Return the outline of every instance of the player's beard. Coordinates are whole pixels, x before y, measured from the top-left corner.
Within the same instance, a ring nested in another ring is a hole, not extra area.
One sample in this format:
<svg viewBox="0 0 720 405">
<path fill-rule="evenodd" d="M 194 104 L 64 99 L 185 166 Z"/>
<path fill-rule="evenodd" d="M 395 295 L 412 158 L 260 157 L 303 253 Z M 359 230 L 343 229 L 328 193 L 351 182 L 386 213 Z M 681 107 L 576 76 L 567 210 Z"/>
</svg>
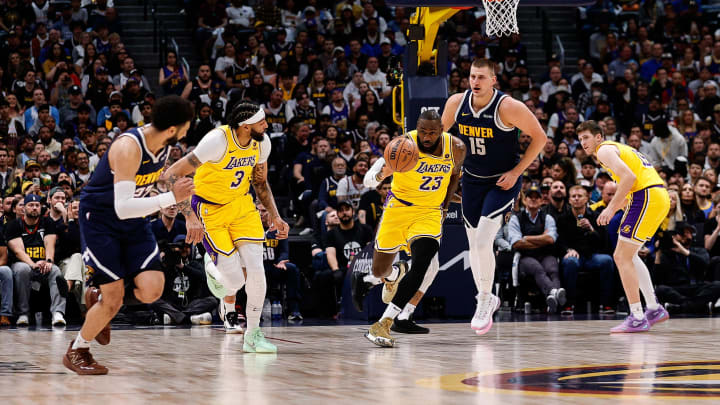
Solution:
<svg viewBox="0 0 720 405">
<path fill-rule="evenodd" d="M 257 132 L 251 129 L 250 130 L 251 138 L 256 141 L 258 142 L 262 142 L 264 138 L 264 132 Z"/>
<path fill-rule="evenodd" d="M 422 142 L 418 142 L 418 148 L 420 152 L 427 153 L 431 153 L 436 150 L 437 147 L 439 143 L 442 139 L 442 136 L 440 136 L 433 145 L 428 148 L 425 148 L 424 144 Z"/>
</svg>

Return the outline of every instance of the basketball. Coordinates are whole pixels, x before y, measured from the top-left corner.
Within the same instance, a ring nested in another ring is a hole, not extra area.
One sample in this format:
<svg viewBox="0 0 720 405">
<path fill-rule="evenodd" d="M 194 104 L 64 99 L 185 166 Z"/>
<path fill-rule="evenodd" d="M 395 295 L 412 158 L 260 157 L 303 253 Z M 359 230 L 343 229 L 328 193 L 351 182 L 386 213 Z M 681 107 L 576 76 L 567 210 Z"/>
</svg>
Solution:
<svg viewBox="0 0 720 405">
<path fill-rule="evenodd" d="M 405 136 L 399 136 L 389 142 L 385 148 L 384 153 L 384 158 L 387 165 L 395 171 L 400 172 L 405 172 L 411 170 L 417 163 L 419 155 L 419 151 L 416 144 L 409 138 Z"/>
</svg>

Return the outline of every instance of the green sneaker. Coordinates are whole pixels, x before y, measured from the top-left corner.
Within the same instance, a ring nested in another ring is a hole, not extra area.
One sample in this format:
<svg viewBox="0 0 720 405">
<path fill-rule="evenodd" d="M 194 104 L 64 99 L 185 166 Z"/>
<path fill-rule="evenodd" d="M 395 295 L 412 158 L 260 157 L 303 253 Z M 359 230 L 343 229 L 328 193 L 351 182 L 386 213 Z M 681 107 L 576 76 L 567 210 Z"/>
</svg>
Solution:
<svg viewBox="0 0 720 405">
<path fill-rule="evenodd" d="M 244 338 L 243 352 L 252 353 L 277 353 L 277 347 L 271 343 L 266 340 L 264 335 L 260 328 L 256 328 L 251 331 L 246 331 Z"/>
<path fill-rule="evenodd" d="M 209 255 L 206 253 L 204 256 L 204 266 L 206 274 L 207 284 L 212 294 L 216 297 L 222 300 L 222 298 L 228 295 L 227 289 L 218 281 L 219 273 L 215 265 Z"/>
</svg>

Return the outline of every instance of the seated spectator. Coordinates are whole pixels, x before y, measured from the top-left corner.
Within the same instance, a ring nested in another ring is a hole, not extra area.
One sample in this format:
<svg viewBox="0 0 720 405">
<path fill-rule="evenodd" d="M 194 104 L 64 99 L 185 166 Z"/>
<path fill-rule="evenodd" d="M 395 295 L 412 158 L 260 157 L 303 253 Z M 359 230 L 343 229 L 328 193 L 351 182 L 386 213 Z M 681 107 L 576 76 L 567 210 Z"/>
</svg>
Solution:
<svg viewBox="0 0 720 405">
<path fill-rule="evenodd" d="M 159 71 L 159 76 L 158 83 L 163 89 L 165 95 L 169 95 L 173 94 L 178 95 L 182 94 L 183 89 L 188 81 L 188 72 L 186 72 L 183 66 L 179 63 L 177 55 L 173 50 L 168 50 L 166 57 L 166 64 Z"/>
<path fill-rule="evenodd" d="M 326 114 L 330 116 L 332 125 L 344 129 L 348 129 L 348 121 L 352 111 L 343 97 L 341 89 L 334 89 L 331 94 L 331 103 L 324 107 L 321 114 Z"/>
<path fill-rule="evenodd" d="M 682 157 L 687 158 L 688 154 L 687 143 L 682 135 L 675 128 L 670 126 L 666 120 L 658 120 L 653 123 L 653 132 L 654 136 L 650 144 L 650 154 L 647 156 L 653 166 L 658 170 L 664 166 L 674 171 L 677 158 Z"/>
<path fill-rule="evenodd" d="M 359 153 L 355 158 L 355 162 L 352 175 L 347 176 L 338 182 L 337 197 L 339 202 L 347 201 L 351 203 L 354 210 L 358 209 L 360 200 L 363 194 L 370 190 L 363 184 L 363 179 L 369 168 L 369 156 L 364 153 Z"/>
<path fill-rule="evenodd" d="M 329 269 L 315 273 L 313 282 L 318 291 L 332 295 L 335 305 L 332 310 L 333 315 L 338 313 L 343 282 L 348 264 L 357 253 L 373 239 L 372 229 L 355 221 L 355 210 L 350 202 L 346 200 L 340 200 L 338 210 L 339 226 L 328 232 L 324 245 L 326 258 Z M 362 185 L 362 175 L 359 181 Z"/>
<path fill-rule="evenodd" d="M 697 313 L 706 313 L 720 297 L 720 281 L 708 282 L 706 272 L 708 268 L 709 258 L 708 251 L 702 247 L 692 246 L 696 230 L 691 224 L 681 222 L 676 225 L 676 232 L 666 232 L 660 243 L 660 258 L 655 270 L 655 281 L 658 285 L 655 290 L 659 301 L 670 304 L 665 306 L 670 312 Z M 705 237 L 707 242 L 711 242 L 713 238 L 712 234 L 717 233 L 716 226 Z"/>
<path fill-rule="evenodd" d="M 569 157 L 559 159 L 552 167 L 551 174 L 553 180 L 557 180 L 561 181 L 565 184 L 566 190 L 576 184 L 577 173 L 575 166 L 573 162 Z"/>
<path fill-rule="evenodd" d="M 89 180 L 92 173 L 90 170 L 90 162 L 88 153 L 84 151 L 77 152 L 77 170 L 71 173 L 71 177 L 75 185 L 75 189 L 80 190 Z"/>
<path fill-rule="evenodd" d="M 209 325 L 213 322 L 211 313 L 218 305 L 218 299 L 213 296 L 208 289 L 205 271 L 202 262 L 193 258 L 191 254 L 192 246 L 185 243 L 186 235 L 178 235 L 169 243 L 164 243 L 161 250 L 162 264 L 162 269 L 165 275 L 165 284 L 161 298 L 150 305 L 158 315 L 162 314 L 163 325 L 177 324 Z"/>
<path fill-rule="evenodd" d="M 177 219 L 178 211 L 177 205 L 172 205 L 161 209 L 159 217 L 151 221 L 150 224 L 152 231 L 157 241 L 164 241 L 167 243 L 172 243 L 178 235 L 184 234 L 186 230 L 185 221 Z"/>
<path fill-rule="evenodd" d="M 693 225 L 700 223 L 704 223 L 706 219 L 705 213 L 700 209 L 697 203 L 697 197 L 693 187 L 689 184 L 684 184 L 681 186 L 680 199 L 681 208 L 685 217 L 685 221 Z"/>
<path fill-rule="evenodd" d="M 364 194 L 362 196 L 359 203 L 358 218 L 359 222 L 368 226 L 375 232 L 382 216 L 385 202 L 390 191 L 392 178 L 389 177 L 384 179 L 377 187 L 376 189 L 370 190 Z"/>
<path fill-rule="evenodd" d="M 310 224 L 309 218 L 315 213 L 310 212 L 311 203 L 318 198 L 320 188 L 322 181 L 332 172 L 328 160 L 329 144 L 325 138 L 315 137 L 312 142 L 312 149 L 310 153 L 302 152 L 293 163 L 293 177 L 295 181 L 291 186 L 294 200 L 297 205 L 297 213 L 306 219 L 305 223 Z"/>
<path fill-rule="evenodd" d="M 612 256 L 601 252 L 605 250 L 603 230 L 599 228 L 596 222 L 596 214 L 587 208 L 588 192 L 581 186 L 573 186 L 570 190 L 569 204 L 571 208 L 571 212 L 561 215 L 558 219 L 558 248 L 563 257 L 561 264 L 564 284 L 567 291 L 567 306 L 563 310 L 563 314 L 572 314 L 574 306 L 578 299 L 577 284 L 578 275 L 581 271 L 592 272 L 598 281 L 600 311 L 604 314 L 611 314 L 615 312 L 611 305 L 613 298 L 613 286 L 616 278 Z"/>
<path fill-rule="evenodd" d="M 595 203 L 590 205 L 590 209 L 598 216 L 607 206 L 611 200 L 614 196 L 617 189 L 617 184 L 613 181 L 608 181 L 603 184 L 600 200 Z"/>
<path fill-rule="evenodd" d="M 45 283 L 49 286 L 51 302 L 50 310 L 53 315 L 52 326 L 62 326 L 66 324 L 64 317 L 67 288 L 66 282 L 62 275 L 60 270 L 54 263 L 55 246 L 57 238 L 54 222 L 49 218 L 41 216 L 41 198 L 34 194 L 29 194 L 24 199 L 23 217 L 8 223 L 5 229 L 5 234 L 11 254 L 10 261 L 14 279 L 15 301 L 17 305 L 16 312 L 19 316 L 16 322 L 17 326 L 28 326 L 29 322 L 31 289 L 36 289 L 36 283 Z"/>
<path fill-rule="evenodd" d="M 13 177 L 14 171 L 8 164 L 9 157 L 8 150 L 5 148 L 0 147 L 0 196 L 4 196 L 8 193 L 8 189 L 11 185 L 13 181 Z"/>
<path fill-rule="evenodd" d="M 8 266 L 8 250 L 3 230 L 0 234 L 0 327 L 12 326 L 10 319 L 13 315 L 13 293 L 14 287 L 12 270 Z M 5 201 L 3 201 L 3 209 L 5 206 Z M 3 215 L 3 220 L 5 219 L 5 215 Z M 4 229 L 5 224 L 3 224 Z"/>
<path fill-rule="evenodd" d="M 555 255 L 554 244 L 558 238 L 557 229 L 553 216 L 540 212 L 542 201 L 540 189 L 537 185 L 533 184 L 524 195 L 523 201 L 525 208 L 518 214 L 512 216 L 509 223 L 508 232 L 509 242 L 513 249 L 521 254 L 518 267 L 519 273 L 533 277 L 537 286 L 545 297 L 549 313 L 554 313 L 566 303 L 566 292 L 561 286 L 558 267 L 558 259 Z"/>
<path fill-rule="evenodd" d="M 695 194 L 698 207 L 703 213 L 706 219 L 710 216 L 714 206 L 712 199 L 712 191 L 716 184 L 709 179 L 705 177 L 701 177 L 697 179 L 694 188 Z"/>
<path fill-rule="evenodd" d="M 549 198 L 548 204 L 543 207 L 544 213 L 551 215 L 557 224 L 559 216 L 570 213 L 570 208 L 567 202 L 567 195 L 566 188 L 563 182 L 559 180 L 548 179 L 547 181 L 550 181 L 549 190 L 548 194 Z M 542 184 L 547 184 L 545 179 Z"/>
<path fill-rule="evenodd" d="M 287 316 L 288 320 L 303 320 L 300 310 L 301 292 L 300 272 L 297 266 L 289 261 L 289 247 L 287 239 L 277 240 L 275 230 L 269 231 L 269 227 L 272 225 L 269 213 L 262 204 L 256 203 L 265 231 L 265 241 L 263 247 L 263 261 L 268 283 L 267 293 L 271 302 L 283 300 L 282 285 L 285 284 L 285 295 L 287 299 Z"/>
<path fill-rule="evenodd" d="M 79 200 L 75 200 L 67 204 L 65 194 L 61 187 L 54 187 L 48 194 L 48 217 L 54 221 L 58 237 L 57 241 L 56 260 L 63 276 L 67 282 L 68 288 L 79 306 L 83 310 L 85 286 L 85 266 L 81 255 L 80 232 L 77 219 L 79 210 Z"/>
</svg>

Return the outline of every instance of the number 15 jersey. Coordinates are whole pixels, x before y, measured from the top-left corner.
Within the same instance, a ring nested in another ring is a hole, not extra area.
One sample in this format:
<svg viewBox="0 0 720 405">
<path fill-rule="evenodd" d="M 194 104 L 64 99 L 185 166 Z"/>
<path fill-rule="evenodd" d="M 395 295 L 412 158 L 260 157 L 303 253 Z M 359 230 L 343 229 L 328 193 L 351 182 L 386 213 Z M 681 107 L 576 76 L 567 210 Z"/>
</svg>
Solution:
<svg viewBox="0 0 720 405">
<path fill-rule="evenodd" d="M 520 160 L 517 129 L 504 126 L 499 117 L 499 105 L 507 95 L 500 91 L 495 89 L 489 103 L 479 111 L 474 111 L 472 107 L 472 90 L 466 91 L 455 113 L 455 118 L 458 128 L 458 136 L 466 145 L 466 155 L 463 166 L 464 171 L 476 177 L 493 177 L 498 176 L 514 168 Z"/>
<path fill-rule="evenodd" d="M 248 194 L 254 165 L 266 162 L 271 150 L 271 142 L 266 134 L 261 142 L 252 139 L 248 145 L 240 146 L 229 126 L 225 125 L 208 132 L 202 139 L 193 152 L 202 164 L 197 170 L 194 179 L 196 195 L 209 202 L 220 205 L 225 205 L 242 196 Z"/>
</svg>

